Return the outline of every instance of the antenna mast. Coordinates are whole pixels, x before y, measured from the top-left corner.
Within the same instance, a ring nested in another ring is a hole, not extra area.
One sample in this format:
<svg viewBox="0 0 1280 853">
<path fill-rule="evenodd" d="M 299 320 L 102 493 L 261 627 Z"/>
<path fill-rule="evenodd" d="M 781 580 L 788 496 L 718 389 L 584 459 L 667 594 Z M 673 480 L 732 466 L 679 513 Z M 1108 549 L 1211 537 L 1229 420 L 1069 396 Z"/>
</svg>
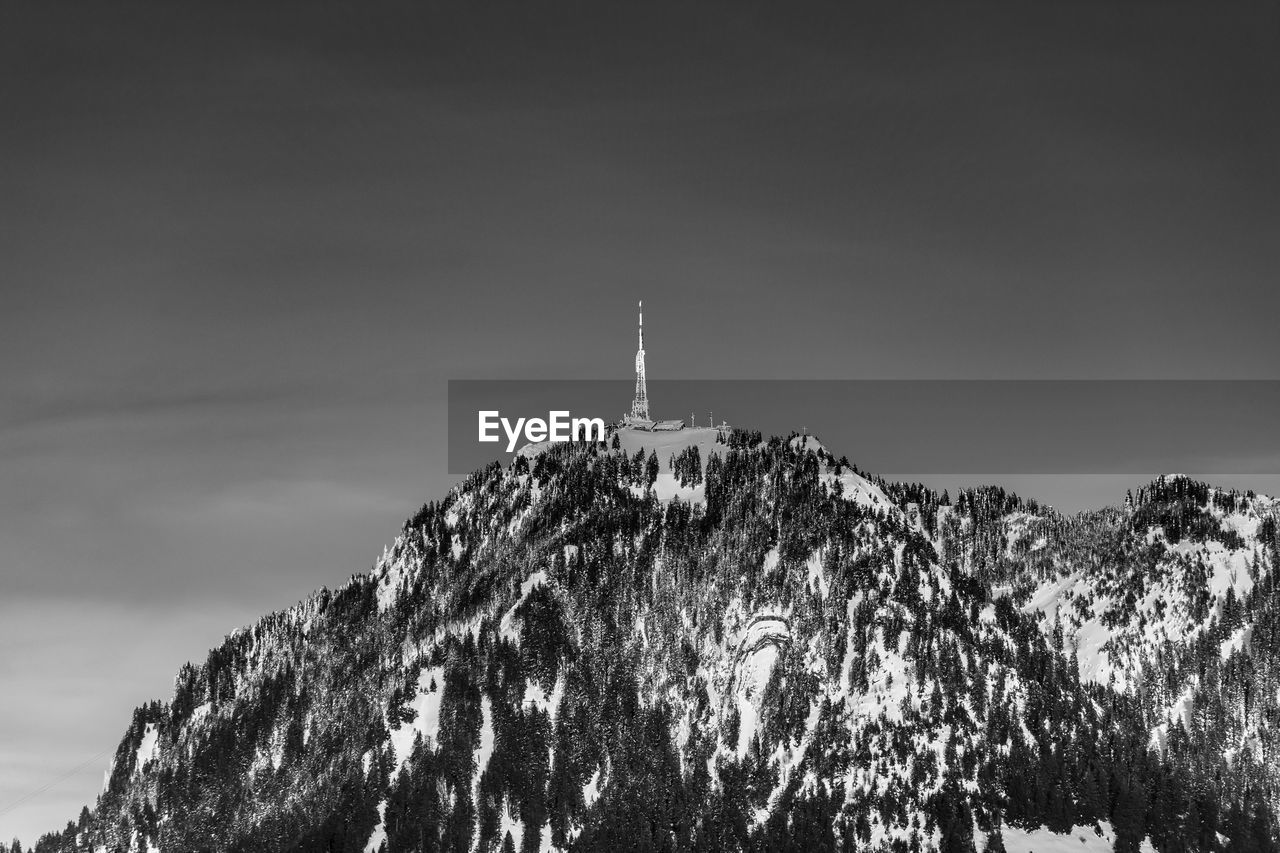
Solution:
<svg viewBox="0 0 1280 853">
<path fill-rule="evenodd" d="M 639 307 L 638 348 L 635 361 L 636 377 L 635 395 L 631 409 L 631 418 L 649 421 L 649 411 L 645 371 L 645 354 L 643 342 L 643 303 L 641 299 Z"/>
</svg>

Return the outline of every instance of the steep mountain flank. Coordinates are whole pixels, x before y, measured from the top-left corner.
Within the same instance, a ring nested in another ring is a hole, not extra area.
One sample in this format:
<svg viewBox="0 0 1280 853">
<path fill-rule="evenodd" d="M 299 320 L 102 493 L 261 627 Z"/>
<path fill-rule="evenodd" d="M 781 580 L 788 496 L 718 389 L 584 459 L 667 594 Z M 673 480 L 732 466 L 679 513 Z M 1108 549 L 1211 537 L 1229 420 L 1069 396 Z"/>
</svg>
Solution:
<svg viewBox="0 0 1280 853">
<path fill-rule="evenodd" d="M 1274 645 L 1274 506 L 1240 495 L 1210 523 L 1173 511 L 1152 490 L 1132 508 L 1068 520 L 997 490 L 967 491 L 953 506 L 924 489 L 874 481 L 805 436 L 765 441 L 757 434 L 688 430 L 668 436 L 623 431 L 604 444 L 541 446 L 475 473 L 443 499 L 416 512 L 370 572 L 233 634 L 200 665 L 182 668 L 171 700 L 137 709 L 96 806 L 37 850 L 285 851 L 928 850 L 1021 849 L 1062 833 L 1128 850 L 1274 849 L 1273 785 L 1266 763 L 1275 726 L 1275 672 L 1255 654 Z M 1211 688 L 1241 698 L 1224 713 L 1240 723 L 1197 736 L 1169 715 L 1195 675 L 1184 724 L 1200 713 L 1194 697 Z M 1204 544 L 1203 553 L 1171 547 L 1172 517 L 1181 541 Z M 1157 611 L 1177 641 L 1149 631 Z M 1213 675 L 1192 649 L 1211 649 Z"/>
</svg>

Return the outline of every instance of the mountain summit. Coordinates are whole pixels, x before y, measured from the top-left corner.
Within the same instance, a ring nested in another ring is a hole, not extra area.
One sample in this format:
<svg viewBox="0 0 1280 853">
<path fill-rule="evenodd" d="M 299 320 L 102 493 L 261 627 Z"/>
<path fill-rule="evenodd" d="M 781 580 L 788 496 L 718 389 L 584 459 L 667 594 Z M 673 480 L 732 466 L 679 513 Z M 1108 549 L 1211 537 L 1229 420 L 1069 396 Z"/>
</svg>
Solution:
<svg viewBox="0 0 1280 853">
<path fill-rule="evenodd" d="M 97 805 L 37 845 L 39 851 L 664 851 L 1275 850 L 1279 705 L 1276 502 L 1176 478 L 1159 480 L 1119 507 L 1067 518 L 995 487 L 940 496 L 923 486 L 885 483 L 836 458 L 809 435 L 765 440 L 757 433 L 703 429 L 664 434 L 620 430 L 604 443 L 526 447 L 509 466 L 490 465 L 412 516 L 372 570 L 232 634 L 199 665 L 180 670 L 171 700 L 139 707 L 118 748 Z"/>
</svg>

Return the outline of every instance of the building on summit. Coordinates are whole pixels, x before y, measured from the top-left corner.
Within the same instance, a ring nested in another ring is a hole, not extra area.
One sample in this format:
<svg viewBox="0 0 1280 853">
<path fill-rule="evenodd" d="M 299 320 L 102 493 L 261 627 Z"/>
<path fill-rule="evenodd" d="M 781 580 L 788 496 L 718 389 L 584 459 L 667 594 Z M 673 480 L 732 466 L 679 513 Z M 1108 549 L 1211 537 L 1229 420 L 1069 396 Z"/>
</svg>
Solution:
<svg viewBox="0 0 1280 853">
<path fill-rule="evenodd" d="M 655 420 L 650 417 L 645 370 L 645 354 L 643 338 L 643 301 L 639 302 L 639 323 L 638 348 L 635 359 L 635 370 L 636 374 L 635 393 L 629 413 L 622 418 L 620 427 L 649 431 L 672 431 L 685 429 L 684 420 Z"/>
</svg>

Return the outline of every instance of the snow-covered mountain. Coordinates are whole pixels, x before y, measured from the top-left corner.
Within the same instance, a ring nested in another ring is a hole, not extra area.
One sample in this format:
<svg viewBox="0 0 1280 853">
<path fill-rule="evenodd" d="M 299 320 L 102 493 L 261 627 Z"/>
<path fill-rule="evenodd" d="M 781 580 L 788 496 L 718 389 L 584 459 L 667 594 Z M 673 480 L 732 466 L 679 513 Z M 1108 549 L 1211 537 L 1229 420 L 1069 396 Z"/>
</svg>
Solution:
<svg viewBox="0 0 1280 853">
<path fill-rule="evenodd" d="M 1274 850 L 1277 695 L 1275 585 L 1277 503 L 1257 496 L 1222 493 L 1181 478 L 1159 480 L 1123 508 L 1065 518 L 995 488 L 964 492 L 953 504 L 922 487 L 882 482 L 837 459 L 809 435 L 764 441 L 757 433 L 688 430 L 663 435 L 622 431 L 605 444 L 528 447 L 510 466 L 489 466 L 413 516 L 371 571 L 231 635 L 201 665 L 183 667 L 170 700 L 140 707 L 120 744 L 97 805 L 37 850 L 288 851 L 705 850 Z"/>
<path fill-rule="evenodd" d="M 1247 812 L 1260 799 L 1273 808 L 1280 796 L 1280 619 L 1276 571 L 1279 501 L 1259 495 L 1218 490 L 1181 476 L 1162 477 L 1126 500 L 1124 507 L 1065 518 L 1022 516 L 1008 519 L 1009 566 L 998 569 L 1012 582 L 1011 593 L 1022 608 L 1038 614 L 1054 642 L 1077 659 L 1081 676 L 1136 700 L 1153 749 L 1172 764 L 1190 769 L 1224 809 L 1234 802 Z"/>
</svg>

